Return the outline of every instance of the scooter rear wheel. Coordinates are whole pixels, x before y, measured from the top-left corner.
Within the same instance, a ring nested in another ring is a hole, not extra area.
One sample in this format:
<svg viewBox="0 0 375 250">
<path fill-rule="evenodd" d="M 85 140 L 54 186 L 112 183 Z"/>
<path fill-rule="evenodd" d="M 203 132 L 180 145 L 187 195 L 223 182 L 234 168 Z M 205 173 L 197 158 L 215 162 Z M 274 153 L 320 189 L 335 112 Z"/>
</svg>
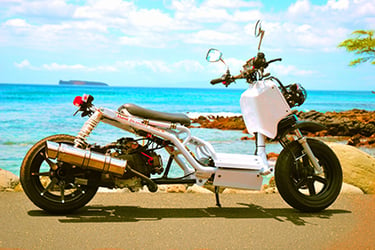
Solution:
<svg viewBox="0 0 375 250">
<path fill-rule="evenodd" d="M 24 159 L 21 167 L 20 180 L 25 193 L 34 204 L 40 208 L 52 213 L 69 213 L 84 206 L 93 198 L 97 191 L 98 187 L 96 179 L 99 175 L 65 163 L 55 162 L 46 158 L 45 151 L 46 146 L 44 142 L 49 141 L 73 145 L 75 137 L 63 134 L 60 134 L 47 137 L 39 141 L 29 150 Z M 51 168 L 51 164 L 57 164 L 59 169 L 55 170 Z"/>
<path fill-rule="evenodd" d="M 308 157 L 304 152 L 302 147 L 297 141 L 293 142 L 280 153 L 275 168 L 275 182 L 281 196 L 289 205 L 301 211 L 308 212 L 318 212 L 328 207 L 335 201 L 341 190 L 342 182 L 342 170 L 338 159 L 335 154 L 327 145 L 320 141 L 315 139 L 306 139 L 310 147 L 323 170 L 323 174 L 315 174 L 314 169 Z"/>
</svg>

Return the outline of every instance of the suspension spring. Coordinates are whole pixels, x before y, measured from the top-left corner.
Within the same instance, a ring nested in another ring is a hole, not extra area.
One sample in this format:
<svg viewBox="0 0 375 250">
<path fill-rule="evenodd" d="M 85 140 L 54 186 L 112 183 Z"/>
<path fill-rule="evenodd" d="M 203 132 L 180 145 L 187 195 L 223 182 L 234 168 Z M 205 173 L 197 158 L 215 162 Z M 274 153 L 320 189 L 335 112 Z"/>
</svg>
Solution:
<svg viewBox="0 0 375 250">
<path fill-rule="evenodd" d="M 74 146 L 80 148 L 84 148 L 87 144 L 86 139 L 97 125 L 100 121 L 102 117 L 102 111 L 101 113 L 98 109 L 84 124 L 81 129 L 76 138 L 74 141 Z"/>
</svg>

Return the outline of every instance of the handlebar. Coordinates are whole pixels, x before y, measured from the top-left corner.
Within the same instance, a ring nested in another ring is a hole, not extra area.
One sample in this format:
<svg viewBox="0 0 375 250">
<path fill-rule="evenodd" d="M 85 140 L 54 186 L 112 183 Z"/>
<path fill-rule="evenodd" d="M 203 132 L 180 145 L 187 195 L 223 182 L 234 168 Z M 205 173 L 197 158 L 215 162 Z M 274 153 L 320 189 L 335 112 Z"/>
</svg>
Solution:
<svg viewBox="0 0 375 250">
<path fill-rule="evenodd" d="M 210 81 L 211 84 L 214 85 L 220 83 L 222 83 L 225 79 L 224 80 L 221 76 L 220 78 L 217 78 Z"/>
<path fill-rule="evenodd" d="M 266 61 L 263 53 L 259 52 L 257 56 L 247 61 L 243 68 L 244 69 L 240 74 L 236 76 L 232 76 L 227 68 L 227 72 L 219 78 L 212 79 L 210 82 L 213 85 L 220 83 L 223 83 L 226 87 L 228 86 L 237 79 L 242 79 L 246 78 L 249 83 L 256 80 L 257 79 L 262 79 L 262 78 L 270 76 L 269 72 L 263 75 L 263 70 L 268 67 L 268 65 L 274 62 L 278 61 L 282 61 L 282 59 L 280 58 L 273 59 L 269 61 Z M 258 76 L 256 76 L 256 72 L 259 72 Z"/>
<path fill-rule="evenodd" d="M 277 59 L 273 59 L 267 62 L 267 64 L 268 64 L 278 61 L 282 61 L 282 58 L 275 58 Z"/>
<path fill-rule="evenodd" d="M 222 83 L 227 87 L 233 82 L 235 81 L 235 77 L 234 77 L 230 74 L 229 67 L 226 72 L 222 77 L 211 80 L 210 83 L 213 85 L 220 83 Z"/>
</svg>

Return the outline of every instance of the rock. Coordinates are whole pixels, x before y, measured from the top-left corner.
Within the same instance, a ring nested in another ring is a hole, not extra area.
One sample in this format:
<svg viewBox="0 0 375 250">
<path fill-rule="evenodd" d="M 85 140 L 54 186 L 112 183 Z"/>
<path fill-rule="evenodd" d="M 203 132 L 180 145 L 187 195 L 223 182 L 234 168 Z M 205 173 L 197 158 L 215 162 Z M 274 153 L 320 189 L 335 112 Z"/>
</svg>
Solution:
<svg viewBox="0 0 375 250">
<path fill-rule="evenodd" d="M 352 146 L 345 145 L 336 143 L 327 143 L 334 151 L 338 157 L 340 161 L 343 171 L 343 178 L 344 182 L 355 186 L 361 189 L 364 193 L 369 194 L 375 194 L 375 158 L 368 154 Z"/>
<path fill-rule="evenodd" d="M 223 194 L 249 194 L 260 193 L 260 191 L 256 190 L 251 190 L 241 189 L 229 188 L 225 188 L 223 192 Z"/>
<path fill-rule="evenodd" d="M 186 188 L 185 185 L 181 184 L 177 184 L 179 185 L 169 185 L 167 188 L 166 192 L 169 193 L 184 193 L 186 192 Z"/>
<path fill-rule="evenodd" d="M 297 116 L 302 120 L 305 120 L 318 122 L 327 127 L 326 134 L 324 135 L 337 136 L 353 136 L 359 134 L 365 137 L 369 137 L 375 133 L 375 123 L 374 119 L 375 115 L 375 111 L 370 111 L 354 109 L 346 111 L 338 112 L 330 112 L 322 113 L 315 111 L 301 112 L 297 112 Z"/>
<path fill-rule="evenodd" d="M 366 137 L 359 134 L 356 135 L 348 139 L 347 144 L 347 145 L 356 146 L 356 147 L 360 146 L 371 147 L 375 147 L 375 134 L 371 135 L 370 137 Z"/>
<path fill-rule="evenodd" d="M 348 183 L 343 183 L 341 191 L 341 193 L 350 194 L 364 194 L 364 192 L 359 188 L 353 185 L 347 184 Z"/>
<path fill-rule="evenodd" d="M 23 192 L 23 189 L 21 183 L 20 182 L 14 187 L 14 191 L 17 192 Z"/>
<path fill-rule="evenodd" d="M 188 188 L 186 192 L 189 193 L 208 193 L 212 194 L 213 193 L 209 190 L 203 187 L 199 186 L 195 184 L 189 187 Z"/>
<path fill-rule="evenodd" d="M 271 152 L 267 154 L 267 159 L 277 159 L 279 155 L 278 153 Z"/>
<path fill-rule="evenodd" d="M 243 137 L 242 136 L 240 140 L 244 141 L 245 139 L 245 141 L 248 140 L 254 140 L 254 137 L 244 136 Z"/>
<path fill-rule="evenodd" d="M 295 111 L 296 115 L 302 120 L 318 122 L 327 127 L 327 130 L 316 132 L 318 133 L 308 134 L 308 136 L 354 136 L 358 134 L 363 137 L 368 138 L 375 135 L 375 111 L 370 111 L 355 109 L 351 110 L 339 112 L 329 112 L 323 113 L 313 110 L 307 112 Z M 248 134 L 242 116 L 225 117 L 223 116 L 200 116 L 198 119 L 192 119 L 193 123 L 198 123 L 200 128 L 213 128 L 227 130 L 241 130 L 246 134 Z M 368 143 L 362 145 L 375 146 L 375 138 Z M 248 140 L 252 137 L 245 136 L 240 139 L 243 140 Z M 361 143 L 365 140 L 362 138 Z"/>
<path fill-rule="evenodd" d="M 10 172 L 2 169 L 0 169 L 0 191 L 2 191 L 12 189 L 18 185 L 19 183 L 19 179 L 17 176 Z"/>
<path fill-rule="evenodd" d="M 354 146 L 358 146 L 361 142 L 360 140 L 361 136 L 357 134 L 358 135 L 352 136 L 349 140 L 348 138 L 347 145 Z"/>
<path fill-rule="evenodd" d="M 242 118 L 242 116 L 236 116 L 228 117 L 220 116 L 212 117 L 214 116 L 206 117 L 201 116 L 197 119 L 193 119 L 191 123 L 199 123 L 201 128 L 214 128 L 226 130 L 243 130 L 246 128 L 244 122 Z"/>
</svg>

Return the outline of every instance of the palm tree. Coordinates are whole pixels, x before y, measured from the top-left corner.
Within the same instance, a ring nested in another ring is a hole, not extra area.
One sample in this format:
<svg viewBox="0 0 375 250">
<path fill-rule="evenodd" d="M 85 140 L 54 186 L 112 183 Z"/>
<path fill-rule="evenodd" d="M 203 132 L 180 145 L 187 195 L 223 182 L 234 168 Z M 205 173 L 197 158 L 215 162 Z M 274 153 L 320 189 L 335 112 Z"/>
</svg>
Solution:
<svg viewBox="0 0 375 250">
<path fill-rule="evenodd" d="M 375 39 L 373 36 L 375 31 L 371 30 L 357 30 L 352 33 L 352 35 L 356 35 L 356 37 L 347 39 L 339 44 L 338 47 L 344 47 L 349 52 L 353 52 L 356 54 L 362 56 L 352 61 L 351 61 L 349 65 L 352 66 L 369 61 L 371 64 L 375 65 Z"/>
</svg>

